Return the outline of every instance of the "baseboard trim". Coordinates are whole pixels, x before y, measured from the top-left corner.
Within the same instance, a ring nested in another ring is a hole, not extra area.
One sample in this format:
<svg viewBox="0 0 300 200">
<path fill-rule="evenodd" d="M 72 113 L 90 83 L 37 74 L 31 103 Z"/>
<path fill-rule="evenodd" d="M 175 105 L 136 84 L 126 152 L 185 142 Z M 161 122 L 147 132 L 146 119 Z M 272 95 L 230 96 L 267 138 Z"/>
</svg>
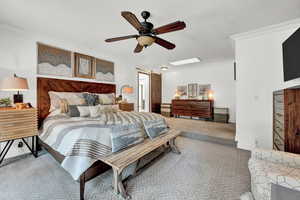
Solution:
<svg viewBox="0 0 300 200">
<path fill-rule="evenodd" d="M 215 143 L 223 145 L 231 146 L 236 148 L 237 146 L 237 142 L 233 140 L 222 138 L 209 136 L 204 134 L 195 133 L 183 131 L 181 135 L 181 136 L 186 137 L 192 139 L 194 139 L 204 141 Z"/>
<path fill-rule="evenodd" d="M 0 167 L 2 167 L 9 164 L 13 162 L 15 162 L 21 159 L 23 159 L 33 154 L 29 153 L 31 152 L 27 153 L 16 156 L 4 159 L 3 162 Z"/>
</svg>

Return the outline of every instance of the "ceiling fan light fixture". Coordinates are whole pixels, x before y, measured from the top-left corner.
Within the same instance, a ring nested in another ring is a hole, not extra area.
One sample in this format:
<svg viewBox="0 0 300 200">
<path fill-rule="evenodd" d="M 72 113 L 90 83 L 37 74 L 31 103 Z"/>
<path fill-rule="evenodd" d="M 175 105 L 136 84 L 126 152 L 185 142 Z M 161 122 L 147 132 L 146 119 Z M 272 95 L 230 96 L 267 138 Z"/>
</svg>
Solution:
<svg viewBox="0 0 300 200">
<path fill-rule="evenodd" d="M 164 65 L 163 66 L 162 65 L 160 69 L 163 71 L 167 71 L 168 70 L 168 66 Z"/>
<path fill-rule="evenodd" d="M 149 46 L 153 44 L 155 40 L 153 37 L 149 36 L 139 36 L 137 39 L 138 43 L 142 46 L 144 47 L 145 45 L 145 47 Z"/>
</svg>

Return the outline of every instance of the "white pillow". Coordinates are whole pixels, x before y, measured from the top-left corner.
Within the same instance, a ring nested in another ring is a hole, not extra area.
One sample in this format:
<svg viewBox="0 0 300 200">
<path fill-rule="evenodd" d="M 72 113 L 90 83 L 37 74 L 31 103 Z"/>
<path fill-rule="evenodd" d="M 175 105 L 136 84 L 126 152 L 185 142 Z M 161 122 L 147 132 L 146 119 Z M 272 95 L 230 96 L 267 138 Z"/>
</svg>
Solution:
<svg viewBox="0 0 300 200">
<path fill-rule="evenodd" d="M 119 106 L 118 104 L 112 105 L 99 105 L 101 104 L 94 106 L 89 106 L 90 114 L 91 117 L 98 117 L 102 115 L 104 111 L 105 112 L 117 112 L 119 110 Z"/>
<path fill-rule="evenodd" d="M 90 111 L 89 106 L 77 106 L 77 108 L 80 114 L 80 117 L 86 117 L 90 116 Z"/>
<path fill-rule="evenodd" d="M 99 104 L 100 105 L 93 106 L 89 106 L 90 113 L 90 117 L 97 117 L 101 115 L 102 110 L 101 109 L 101 105 Z"/>
</svg>

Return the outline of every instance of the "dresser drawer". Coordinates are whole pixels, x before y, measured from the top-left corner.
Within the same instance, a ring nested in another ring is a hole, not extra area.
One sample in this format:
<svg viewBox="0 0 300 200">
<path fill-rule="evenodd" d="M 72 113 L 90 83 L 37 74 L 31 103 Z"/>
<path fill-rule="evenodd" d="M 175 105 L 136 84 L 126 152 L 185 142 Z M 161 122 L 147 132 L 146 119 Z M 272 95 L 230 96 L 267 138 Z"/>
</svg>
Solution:
<svg viewBox="0 0 300 200">
<path fill-rule="evenodd" d="M 191 106 L 194 107 L 199 108 L 199 107 L 203 108 L 210 107 L 210 102 L 191 102 Z"/>
</svg>

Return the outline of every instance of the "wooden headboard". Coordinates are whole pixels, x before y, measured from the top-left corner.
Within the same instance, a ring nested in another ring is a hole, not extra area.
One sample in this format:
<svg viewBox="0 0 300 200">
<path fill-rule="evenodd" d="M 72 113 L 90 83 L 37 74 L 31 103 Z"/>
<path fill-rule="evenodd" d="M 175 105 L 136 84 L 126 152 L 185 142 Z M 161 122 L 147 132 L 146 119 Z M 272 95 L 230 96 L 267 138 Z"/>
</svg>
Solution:
<svg viewBox="0 0 300 200">
<path fill-rule="evenodd" d="M 90 82 L 79 81 L 69 80 L 56 79 L 48 78 L 44 78 L 38 77 L 37 80 L 37 106 L 38 112 L 39 124 L 48 116 L 50 107 L 50 99 L 48 93 L 49 91 L 66 92 L 80 92 L 101 93 L 114 93 L 116 92 L 116 88 L 115 84 L 110 84 Z"/>
</svg>

